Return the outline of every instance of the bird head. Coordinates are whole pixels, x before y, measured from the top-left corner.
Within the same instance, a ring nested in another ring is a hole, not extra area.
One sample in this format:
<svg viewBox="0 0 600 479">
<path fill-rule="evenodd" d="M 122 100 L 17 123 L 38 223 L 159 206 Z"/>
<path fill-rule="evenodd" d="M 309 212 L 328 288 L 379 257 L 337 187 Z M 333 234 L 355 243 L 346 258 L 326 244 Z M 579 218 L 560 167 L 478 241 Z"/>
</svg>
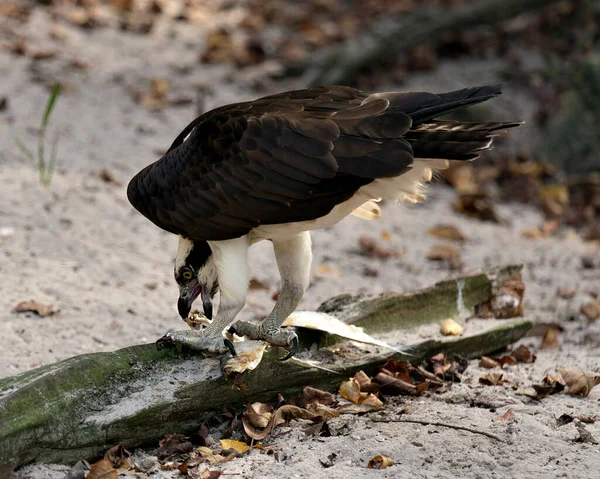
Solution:
<svg viewBox="0 0 600 479">
<path fill-rule="evenodd" d="M 206 241 L 193 241 L 180 237 L 177 257 L 175 263 L 175 279 L 179 287 L 179 298 L 177 304 L 178 312 L 183 319 L 187 318 L 192 308 L 193 302 L 200 296 L 202 300 L 204 313 L 208 319 L 212 319 L 213 315 L 212 299 L 218 290 L 218 280 L 217 271 L 213 261 L 212 252 Z"/>
</svg>

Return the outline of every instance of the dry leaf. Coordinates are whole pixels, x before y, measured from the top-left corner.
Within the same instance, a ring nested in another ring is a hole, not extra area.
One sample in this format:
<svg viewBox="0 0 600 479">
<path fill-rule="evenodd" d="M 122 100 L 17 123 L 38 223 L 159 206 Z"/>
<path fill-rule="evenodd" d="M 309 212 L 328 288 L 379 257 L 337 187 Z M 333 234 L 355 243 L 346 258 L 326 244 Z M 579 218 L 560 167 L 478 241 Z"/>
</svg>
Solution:
<svg viewBox="0 0 600 479">
<path fill-rule="evenodd" d="M 460 269 L 462 266 L 462 261 L 460 257 L 460 251 L 457 246 L 449 243 L 439 243 L 433 245 L 426 258 L 431 261 L 445 261 L 450 269 Z"/>
<path fill-rule="evenodd" d="M 535 398 L 537 399 L 545 397 L 554 394 L 564 391 L 565 385 L 561 377 L 548 375 L 543 378 L 542 384 L 538 385 L 533 385 L 533 389 L 535 390 Z"/>
<path fill-rule="evenodd" d="M 501 385 L 507 382 L 507 381 L 503 379 L 503 374 L 501 373 L 489 373 L 479 378 L 479 383 L 487 385 L 493 385 L 491 386 Z"/>
<path fill-rule="evenodd" d="M 539 191 L 539 197 L 540 205 L 545 214 L 550 217 L 558 217 L 562 216 L 569 204 L 569 192 L 567 186 L 563 184 L 549 184 L 541 187 Z"/>
<path fill-rule="evenodd" d="M 459 193 L 474 193 L 479 189 L 472 164 L 468 162 L 452 162 L 449 167 L 441 171 L 442 174 L 446 181 L 452 185 Z"/>
<path fill-rule="evenodd" d="M 536 323 L 528 332 L 526 336 L 535 337 L 543 337 L 549 329 L 554 329 L 559 332 L 563 332 L 564 328 L 558 323 L 552 322 L 548 322 L 546 323 Z"/>
<path fill-rule="evenodd" d="M 225 450 L 229 450 L 233 449 L 235 451 L 240 454 L 244 454 L 250 450 L 250 446 L 243 442 L 235 440 L 229 439 L 220 439 L 220 443 L 224 451 Z"/>
<path fill-rule="evenodd" d="M 519 345 L 516 349 L 512 351 L 511 356 L 515 358 L 517 362 L 524 363 L 533 363 L 536 359 L 536 355 L 532 353 L 528 347 L 524 345 Z"/>
<path fill-rule="evenodd" d="M 567 394 L 574 396 L 587 397 L 592 389 L 597 385 L 600 384 L 600 375 L 586 373 L 563 369 L 559 370 L 566 386 L 568 387 Z"/>
<path fill-rule="evenodd" d="M 314 402 L 309 404 L 306 409 L 314 416 L 310 419 L 314 422 L 324 422 L 329 420 L 335 417 L 339 417 L 340 415 L 339 411 L 330 407 L 325 405 L 318 402 Z"/>
<path fill-rule="evenodd" d="M 514 412 L 510 409 L 509 409 L 501 416 L 499 416 L 492 419 L 493 422 L 497 422 L 504 421 L 514 418 L 515 416 Z"/>
<path fill-rule="evenodd" d="M 167 104 L 167 95 L 169 88 L 169 84 L 167 80 L 163 78 L 152 78 L 150 81 L 150 88 L 148 92 L 140 90 L 136 88 L 132 89 L 132 94 L 135 100 L 143 106 L 143 107 L 151 110 L 164 108 Z"/>
<path fill-rule="evenodd" d="M 118 475 L 117 471 L 113 467 L 111 461 L 103 459 L 92 465 L 89 473 L 87 474 L 86 479 L 118 479 Z"/>
<path fill-rule="evenodd" d="M 314 414 L 307 410 L 296 406 L 290 405 L 285 405 L 278 408 L 275 412 L 273 416 L 272 424 L 272 428 L 276 427 L 283 424 L 287 425 L 292 420 L 298 420 L 303 419 L 310 420 L 314 418 Z"/>
<path fill-rule="evenodd" d="M 541 350 L 548 349 L 556 349 L 560 347 L 560 342 L 558 338 L 560 331 L 555 328 L 548 328 L 546 332 L 543 337 L 540 347 Z"/>
<path fill-rule="evenodd" d="M 386 364 L 380 367 L 380 372 L 374 379 L 381 389 L 381 393 L 393 395 L 421 395 L 430 388 L 434 388 L 443 386 L 443 382 L 433 374 L 420 367 L 415 367 L 409 363 L 404 361 L 389 360 Z M 452 363 L 448 362 L 448 368 L 452 367 Z"/>
<path fill-rule="evenodd" d="M 387 230 L 382 230 L 380 234 L 382 240 L 387 241 L 391 241 L 392 237 L 391 233 Z"/>
<path fill-rule="evenodd" d="M 453 209 L 459 213 L 484 221 L 488 221 L 498 223 L 503 223 L 496 213 L 493 202 L 490 196 L 487 194 L 479 192 L 480 193 L 470 193 L 462 194 L 457 198 L 453 204 Z"/>
<path fill-rule="evenodd" d="M 252 425 L 262 428 L 266 427 L 272 418 L 273 408 L 270 404 L 256 402 L 250 405 L 248 405 L 244 414 L 247 416 Z"/>
<path fill-rule="evenodd" d="M 102 168 L 98 173 L 98 177 L 104 182 L 112 184 L 116 186 L 121 186 L 121 182 L 117 180 L 113 173 L 107 168 Z"/>
<path fill-rule="evenodd" d="M 540 397 L 535 388 L 536 387 L 531 387 L 533 388 L 518 388 L 515 392 L 516 395 L 521 395 L 530 397 L 534 399 L 540 399 Z"/>
<path fill-rule="evenodd" d="M 323 264 L 315 268 L 314 275 L 318 277 L 327 277 L 340 278 L 340 270 L 327 264 Z"/>
<path fill-rule="evenodd" d="M 247 406 L 242 418 L 242 423 L 245 431 L 248 436 L 256 440 L 262 440 L 268 435 L 272 428 L 270 426 L 273 415 L 273 409 L 271 405 L 257 402 Z"/>
<path fill-rule="evenodd" d="M 313 403 L 319 403 L 325 405 L 332 405 L 338 402 L 337 401 L 334 395 L 329 392 L 320 390 L 309 386 L 306 386 L 303 390 L 302 394 L 298 400 L 298 404 L 302 407 L 305 407 Z"/>
<path fill-rule="evenodd" d="M 583 423 L 590 424 L 594 424 L 596 420 L 596 416 L 586 416 L 566 414 L 563 414 L 556 420 L 559 427 L 572 422 L 575 420 L 581 421 Z"/>
<path fill-rule="evenodd" d="M 590 320 L 594 320 L 600 317 L 600 302 L 596 301 L 590 301 L 581 305 L 580 312 Z"/>
<path fill-rule="evenodd" d="M 371 459 L 368 463 L 368 468 L 373 469 L 384 469 L 390 466 L 394 463 L 392 458 L 386 456 L 378 455 Z"/>
<path fill-rule="evenodd" d="M 426 381 L 418 385 L 416 385 L 411 382 L 382 373 L 379 373 L 374 379 L 380 384 L 382 392 L 385 394 L 398 395 L 419 395 L 429 387 L 429 382 Z"/>
<path fill-rule="evenodd" d="M 359 383 L 361 392 L 364 392 L 377 394 L 380 388 L 378 384 L 371 381 L 371 379 L 361 370 L 356 373 L 354 377 Z"/>
<path fill-rule="evenodd" d="M 56 56 L 56 52 L 52 50 L 46 49 L 42 49 L 34 52 L 30 52 L 30 57 L 34 60 L 44 60 L 53 58 Z"/>
<path fill-rule="evenodd" d="M 352 377 L 350 380 L 342 382 L 340 385 L 339 392 L 342 397 L 354 403 L 359 403 L 361 398 L 360 393 L 360 386 L 357 380 Z"/>
<path fill-rule="evenodd" d="M 318 409 L 323 416 L 317 417 L 318 415 L 313 412 L 294 405 L 284 405 L 275 410 L 268 404 L 259 403 L 255 403 L 247 406 L 242 418 L 242 423 L 245 431 L 248 436 L 256 440 L 262 440 L 276 427 L 282 424 L 286 424 L 295 419 L 320 420 L 328 420 L 321 418 L 329 415 L 322 409 Z"/>
<path fill-rule="evenodd" d="M 168 435 L 163 436 L 165 437 L 159 441 L 159 449 L 157 455 L 160 461 L 176 454 L 186 454 L 193 450 L 193 445 L 186 436 L 179 434 Z"/>
<path fill-rule="evenodd" d="M 491 358 L 484 356 L 482 356 L 479 363 L 479 366 L 488 369 L 492 369 L 498 367 L 500 367 L 500 363 L 497 361 Z"/>
<path fill-rule="evenodd" d="M 432 227 L 428 232 L 429 235 L 445 239 L 458 241 L 462 242 L 467 240 L 467 237 L 456 227 L 451 225 L 442 224 Z"/>
<path fill-rule="evenodd" d="M 440 334 L 447 336 L 456 336 L 460 335 L 464 332 L 464 328 L 457 322 L 452 319 L 453 318 L 448 318 L 441 323 L 440 330 Z"/>
<path fill-rule="evenodd" d="M 124 468 L 130 468 L 132 464 L 132 453 L 126 450 L 122 444 L 118 444 L 107 451 L 104 456 L 104 459 L 109 460 L 115 469 Z"/>
<path fill-rule="evenodd" d="M 503 368 L 506 365 L 515 364 L 518 362 L 517 359 L 512 356 L 504 356 L 500 357 L 495 360 L 501 365 L 499 366 Z"/>
<path fill-rule="evenodd" d="M 523 238 L 532 239 L 540 239 L 544 238 L 544 236 L 539 227 L 535 226 L 533 227 L 527 228 L 521 231 L 521 235 Z"/>
<path fill-rule="evenodd" d="M 575 296 L 576 292 L 574 289 L 566 287 L 560 287 L 559 289 L 558 287 L 556 294 L 560 297 L 564 299 L 571 299 Z"/>
<path fill-rule="evenodd" d="M 521 235 L 526 238 L 537 239 L 547 238 L 551 236 L 559 230 L 560 224 L 559 220 L 553 219 L 544 222 L 541 227 L 534 227 L 526 229 L 522 231 Z"/>
<path fill-rule="evenodd" d="M 167 80 L 163 78 L 151 78 L 151 85 L 150 92 L 153 98 L 157 100 L 165 100 L 166 96 L 169 89 L 169 84 Z"/>
<path fill-rule="evenodd" d="M 399 257 L 403 255 L 404 251 L 396 249 L 391 249 L 385 248 L 379 245 L 376 240 L 365 236 L 361 236 L 359 240 L 360 252 L 361 254 L 370 258 L 379 259 L 386 259 L 392 257 Z"/>
<path fill-rule="evenodd" d="M 339 389 L 339 392 L 342 397 L 358 405 L 363 406 L 360 408 L 349 408 L 345 406 L 338 408 L 338 412 L 366 412 L 381 409 L 384 405 L 376 396 L 371 393 L 361 392 L 359 383 L 355 378 L 351 378 L 350 380 L 342 382 Z"/>
<path fill-rule="evenodd" d="M 222 456 L 224 455 L 214 453 L 210 448 L 201 446 L 196 448 L 194 452 L 200 455 L 201 459 L 200 461 L 194 461 L 198 463 L 207 463 L 212 465 L 216 465 L 224 463 L 229 461 L 235 458 L 238 454 L 235 450 L 227 456 Z"/>
<path fill-rule="evenodd" d="M 51 316 L 58 313 L 59 309 L 55 309 L 51 306 L 40 303 L 34 300 L 24 301 L 19 303 L 11 310 L 15 313 L 29 312 L 33 312 L 42 317 L 46 317 Z"/>
<path fill-rule="evenodd" d="M 445 353 L 440 353 L 429 359 L 429 367 L 437 378 L 442 379 L 449 379 L 453 381 L 460 382 L 460 374 L 468 367 L 468 361 L 464 358 L 457 361 L 451 361 L 446 357 Z"/>
</svg>

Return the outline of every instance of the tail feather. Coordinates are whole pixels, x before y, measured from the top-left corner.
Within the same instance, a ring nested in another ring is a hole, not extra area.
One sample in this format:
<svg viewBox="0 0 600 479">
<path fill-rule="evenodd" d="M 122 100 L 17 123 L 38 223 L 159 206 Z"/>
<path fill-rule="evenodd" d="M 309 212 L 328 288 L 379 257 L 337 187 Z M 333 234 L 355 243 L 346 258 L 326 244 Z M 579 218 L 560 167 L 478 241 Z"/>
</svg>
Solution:
<svg viewBox="0 0 600 479">
<path fill-rule="evenodd" d="M 434 119 L 450 112 L 485 101 L 501 94 L 501 85 L 466 88 L 448 93 L 436 94 L 425 92 L 388 92 L 369 95 L 360 104 L 337 112 L 332 118 L 341 132 L 334 142 L 333 153 L 338 163 L 338 172 L 363 177 L 393 177 L 404 171 L 410 159 L 472 160 L 478 157 L 479 152 L 490 147 L 496 131 L 519 126 L 521 122 L 472 122 L 441 120 Z"/>
<path fill-rule="evenodd" d="M 490 132 L 517 127 L 523 124 L 523 121 L 509 122 L 467 122 L 448 120 L 434 120 L 429 122 L 421 124 L 417 126 L 413 125 L 411 128 L 411 133 L 427 131 L 425 132 L 442 131 L 482 131 Z"/>
<path fill-rule="evenodd" d="M 415 158 L 431 158 L 466 161 L 476 159 L 481 151 L 490 148 L 496 131 L 521 125 L 517 122 L 471 123 L 446 121 L 420 125 L 417 129 L 408 131 L 405 137 L 413 149 Z"/>
<path fill-rule="evenodd" d="M 371 96 L 367 100 L 383 97 L 389 101 L 389 106 L 383 114 L 389 114 L 399 110 L 411 116 L 413 128 L 420 124 L 464 107 L 485 101 L 501 94 L 501 85 L 493 85 L 491 86 L 484 86 L 467 88 L 446 93 L 438 94 L 423 92 L 380 93 Z"/>
</svg>

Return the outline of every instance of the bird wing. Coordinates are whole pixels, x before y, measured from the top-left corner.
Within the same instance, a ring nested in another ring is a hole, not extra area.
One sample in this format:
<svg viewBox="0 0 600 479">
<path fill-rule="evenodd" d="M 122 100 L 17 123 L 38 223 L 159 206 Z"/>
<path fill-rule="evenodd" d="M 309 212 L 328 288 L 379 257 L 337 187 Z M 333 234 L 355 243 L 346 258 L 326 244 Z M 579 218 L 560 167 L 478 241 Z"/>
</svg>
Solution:
<svg viewBox="0 0 600 479">
<path fill-rule="evenodd" d="M 196 119 L 182 131 L 162 158 L 144 169 L 133 178 L 128 187 L 128 197 L 133 206 L 159 227 L 193 240 L 223 240 L 242 236 L 260 225 L 296 222 L 319 218 L 327 214 L 338 204 L 350 199 L 359 188 L 378 178 L 395 177 L 411 168 L 414 157 L 471 160 L 491 143 L 491 131 L 516 124 L 470 124 L 454 122 L 436 122 L 431 120 L 454 110 L 500 95 L 500 86 L 475 87 L 437 95 L 425 92 L 404 92 L 368 94 L 349 87 L 332 86 L 293 91 L 265 97 L 254 101 L 229 105 L 210 111 Z"/>
<path fill-rule="evenodd" d="M 168 231 L 196 240 L 220 240 L 238 237 L 260 225 L 313 219 L 325 215 L 336 205 L 350 198 L 360 187 L 378 177 L 399 175 L 412 161 L 412 150 L 406 141 L 398 139 L 411 125 L 410 116 L 398 111 L 392 120 L 384 118 L 372 120 L 386 110 L 390 102 L 383 98 L 373 98 L 355 89 L 344 87 L 312 88 L 270 96 L 251 102 L 230 105 L 211 111 L 192 122 L 177 138 L 165 156 L 136 175 L 128 187 L 128 197 L 133 206 L 158 226 Z"/>
</svg>

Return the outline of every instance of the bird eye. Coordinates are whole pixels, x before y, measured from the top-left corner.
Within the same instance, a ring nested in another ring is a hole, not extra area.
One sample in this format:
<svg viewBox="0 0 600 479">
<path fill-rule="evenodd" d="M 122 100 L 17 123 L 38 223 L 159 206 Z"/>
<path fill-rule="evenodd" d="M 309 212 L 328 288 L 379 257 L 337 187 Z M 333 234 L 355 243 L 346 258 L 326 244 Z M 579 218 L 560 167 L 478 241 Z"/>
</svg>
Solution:
<svg viewBox="0 0 600 479">
<path fill-rule="evenodd" d="M 182 277 L 186 280 L 191 280 L 193 276 L 192 272 L 189 270 L 185 270 L 184 272 L 183 270 Z"/>
</svg>

